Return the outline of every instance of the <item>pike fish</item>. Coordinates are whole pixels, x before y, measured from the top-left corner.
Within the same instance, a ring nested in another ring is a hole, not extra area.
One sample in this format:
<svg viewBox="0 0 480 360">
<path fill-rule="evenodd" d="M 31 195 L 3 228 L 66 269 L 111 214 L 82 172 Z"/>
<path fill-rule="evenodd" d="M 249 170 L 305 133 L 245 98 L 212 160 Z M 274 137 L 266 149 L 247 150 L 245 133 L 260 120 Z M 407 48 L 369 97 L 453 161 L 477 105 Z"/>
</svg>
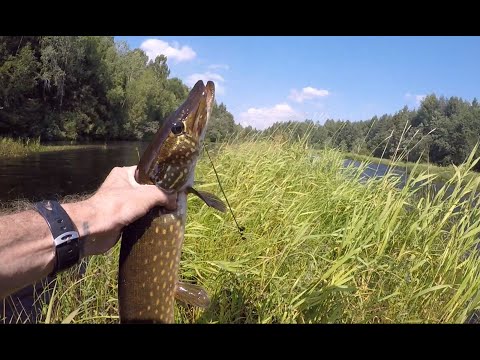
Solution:
<svg viewBox="0 0 480 360">
<path fill-rule="evenodd" d="M 215 90 L 214 83 L 210 81 L 205 85 L 202 81 L 198 81 L 191 91 L 186 101 L 161 125 L 154 138 L 143 154 L 137 166 L 136 181 L 142 184 L 154 184 L 159 188 L 167 192 L 177 192 L 177 208 L 173 212 L 163 207 L 156 207 L 140 219 L 126 227 L 123 232 L 120 253 L 118 287 L 120 323 L 173 323 L 175 299 L 203 308 L 208 307 L 210 301 L 205 290 L 199 286 L 179 281 L 178 273 L 184 234 L 188 193 L 196 195 L 208 205 L 225 212 L 225 204 L 215 195 L 193 189 L 194 173 L 214 101 Z"/>
</svg>

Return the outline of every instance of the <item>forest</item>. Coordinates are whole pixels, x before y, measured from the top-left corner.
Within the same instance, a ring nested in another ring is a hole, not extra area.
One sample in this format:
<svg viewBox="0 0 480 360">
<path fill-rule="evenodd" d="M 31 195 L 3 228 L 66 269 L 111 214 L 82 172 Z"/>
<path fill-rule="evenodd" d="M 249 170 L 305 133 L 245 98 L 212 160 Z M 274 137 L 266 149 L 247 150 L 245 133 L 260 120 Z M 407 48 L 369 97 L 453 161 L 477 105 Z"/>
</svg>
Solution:
<svg viewBox="0 0 480 360">
<path fill-rule="evenodd" d="M 321 147 L 326 145 L 334 147 L 343 151 L 389 159 L 405 153 L 405 161 L 415 162 L 419 160 L 423 162 L 430 162 L 441 166 L 458 165 L 464 162 L 480 139 L 480 107 L 476 98 L 471 102 L 458 97 L 438 97 L 434 94 L 427 95 L 417 109 L 410 110 L 407 106 L 392 115 L 386 114 L 363 121 L 337 121 L 330 119 L 321 124 L 309 120 L 299 123 L 288 122 L 282 123 L 276 123 L 264 132 L 271 134 L 281 129 L 290 127 L 296 135 L 301 136 L 309 130 L 311 143 Z M 480 152 L 477 148 L 476 156 L 480 158 Z M 478 163 L 476 169 L 480 169 Z"/>
<path fill-rule="evenodd" d="M 125 42 L 115 42 L 114 37 L 102 36 L 0 36 L 0 137 L 21 138 L 38 138 L 42 141 L 65 140 L 78 141 L 101 140 L 130 140 L 147 139 L 155 133 L 159 125 L 187 96 L 189 89 L 179 78 L 171 77 L 166 56 L 160 55 L 152 62 L 141 49 L 130 49 Z M 246 135 L 269 136 L 279 130 L 287 128 L 299 137 L 309 130 L 311 143 L 315 147 L 331 146 L 345 151 L 389 159 L 400 153 L 407 154 L 406 161 L 426 161 L 443 166 L 462 163 L 480 139 L 480 106 L 476 98 L 471 102 L 458 97 L 447 98 L 430 93 L 415 110 L 405 107 L 394 114 L 384 114 L 362 121 L 328 119 L 322 124 L 307 119 L 301 122 L 279 122 L 262 131 L 239 125 L 223 103 L 215 104 L 207 134 L 207 141 L 220 142 L 232 136 Z"/>
<path fill-rule="evenodd" d="M 2 36 L 0 42 L 0 136 L 18 138 L 39 138 L 43 141 L 62 140 L 124 140 L 143 139 L 155 133 L 162 120 L 185 100 L 189 89 L 179 78 L 171 78 L 166 56 L 161 55 L 151 62 L 141 49 L 130 50 L 124 42 L 116 43 L 113 37 L 97 36 Z M 233 117 L 225 112 L 226 108 L 223 104 L 214 106 L 218 120 L 230 124 L 226 131 L 234 126 Z M 222 131 L 212 134 L 213 140 L 218 134 Z"/>
</svg>

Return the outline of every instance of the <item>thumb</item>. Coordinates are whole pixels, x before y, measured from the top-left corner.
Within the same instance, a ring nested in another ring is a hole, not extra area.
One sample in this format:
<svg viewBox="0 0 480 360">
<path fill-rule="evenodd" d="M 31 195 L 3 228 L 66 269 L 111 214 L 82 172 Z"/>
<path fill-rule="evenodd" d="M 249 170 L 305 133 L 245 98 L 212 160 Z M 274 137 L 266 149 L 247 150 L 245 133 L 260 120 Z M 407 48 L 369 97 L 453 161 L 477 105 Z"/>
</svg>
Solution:
<svg viewBox="0 0 480 360">
<path fill-rule="evenodd" d="M 170 210 L 175 210 L 177 206 L 176 202 L 177 198 L 177 192 L 168 193 L 159 189 L 154 185 L 142 185 L 141 190 L 139 197 L 148 204 L 150 208 L 156 206 L 162 206 Z"/>
</svg>

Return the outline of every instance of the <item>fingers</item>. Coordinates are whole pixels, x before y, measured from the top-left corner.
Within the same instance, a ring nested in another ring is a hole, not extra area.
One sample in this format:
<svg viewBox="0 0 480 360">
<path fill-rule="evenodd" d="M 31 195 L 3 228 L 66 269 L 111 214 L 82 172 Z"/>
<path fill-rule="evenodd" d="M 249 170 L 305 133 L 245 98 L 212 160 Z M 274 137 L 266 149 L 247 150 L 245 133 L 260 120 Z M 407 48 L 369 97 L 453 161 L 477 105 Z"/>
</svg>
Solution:
<svg viewBox="0 0 480 360">
<path fill-rule="evenodd" d="M 163 206 L 170 210 L 176 210 L 176 202 L 177 194 L 168 194 L 164 192 L 159 189 L 154 185 L 142 185 L 138 183 L 135 179 L 135 175 L 137 171 L 137 166 L 130 166 L 128 167 L 123 167 L 126 169 L 128 178 L 133 187 L 141 187 L 145 194 L 153 204 L 152 206 Z"/>
<path fill-rule="evenodd" d="M 171 210 L 175 210 L 177 207 L 177 193 L 173 193 L 175 194 L 168 195 L 167 200 L 168 201 L 164 206 L 166 209 Z"/>
<path fill-rule="evenodd" d="M 175 210 L 176 206 L 177 192 L 170 194 L 165 192 L 159 189 L 154 185 L 142 185 L 141 191 L 142 197 L 147 203 L 151 204 L 151 207 L 156 206 L 162 206 L 170 210 Z"/>
<path fill-rule="evenodd" d="M 154 185 L 146 185 L 138 183 L 135 178 L 135 174 L 137 170 L 137 165 L 133 166 L 117 167 L 113 168 L 109 176 L 111 176 L 115 179 L 119 180 L 121 178 L 126 179 L 131 186 L 137 193 L 135 201 L 149 205 L 149 207 L 158 206 L 162 206 L 170 210 L 176 210 L 176 203 L 177 193 L 169 194 L 161 190 Z"/>
<path fill-rule="evenodd" d="M 124 167 L 127 173 L 127 177 L 129 182 L 133 187 L 137 187 L 141 185 L 136 181 L 135 176 L 137 170 L 137 166 L 135 165 L 133 166 Z"/>
</svg>

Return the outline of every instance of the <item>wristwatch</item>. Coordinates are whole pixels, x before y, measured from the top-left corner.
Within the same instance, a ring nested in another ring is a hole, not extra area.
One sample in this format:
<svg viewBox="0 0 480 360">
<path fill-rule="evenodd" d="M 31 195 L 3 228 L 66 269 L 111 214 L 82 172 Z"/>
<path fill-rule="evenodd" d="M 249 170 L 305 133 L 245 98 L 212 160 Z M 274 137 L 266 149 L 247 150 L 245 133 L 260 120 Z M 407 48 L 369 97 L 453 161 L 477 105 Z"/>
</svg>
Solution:
<svg viewBox="0 0 480 360">
<path fill-rule="evenodd" d="M 48 200 L 39 202 L 34 205 L 34 209 L 40 213 L 46 221 L 52 234 L 56 252 L 54 270 L 50 275 L 54 275 L 78 263 L 80 257 L 79 238 L 79 234 L 68 214 L 58 202 L 53 200 Z"/>
</svg>

